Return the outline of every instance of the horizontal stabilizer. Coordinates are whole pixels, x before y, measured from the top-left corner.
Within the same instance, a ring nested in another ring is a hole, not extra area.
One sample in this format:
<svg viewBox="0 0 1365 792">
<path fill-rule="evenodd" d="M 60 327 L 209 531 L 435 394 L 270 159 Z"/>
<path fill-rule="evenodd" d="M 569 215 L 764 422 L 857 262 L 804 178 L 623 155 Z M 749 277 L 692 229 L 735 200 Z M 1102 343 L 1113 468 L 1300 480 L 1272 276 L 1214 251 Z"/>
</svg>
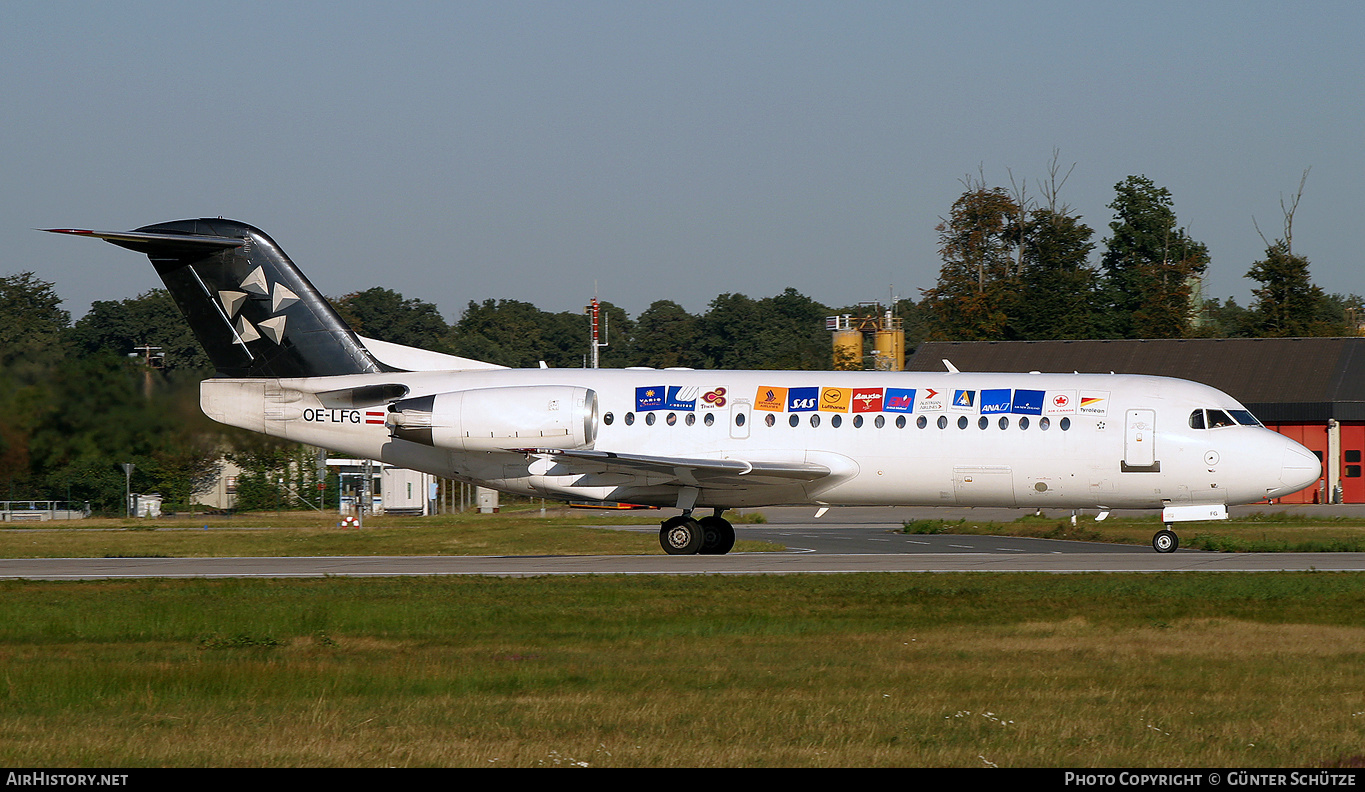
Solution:
<svg viewBox="0 0 1365 792">
<path fill-rule="evenodd" d="M 216 250 L 239 247 L 247 241 L 243 238 L 227 237 L 214 235 L 159 233 L 134 231 L 110 232 L 79 229 L 43 229 L 48 232 L 98 238 L 129 249 L 149 255 L 154 253 L 174 255 L 182 255 L 199 251 L 206 254 Z"/>
</svg>

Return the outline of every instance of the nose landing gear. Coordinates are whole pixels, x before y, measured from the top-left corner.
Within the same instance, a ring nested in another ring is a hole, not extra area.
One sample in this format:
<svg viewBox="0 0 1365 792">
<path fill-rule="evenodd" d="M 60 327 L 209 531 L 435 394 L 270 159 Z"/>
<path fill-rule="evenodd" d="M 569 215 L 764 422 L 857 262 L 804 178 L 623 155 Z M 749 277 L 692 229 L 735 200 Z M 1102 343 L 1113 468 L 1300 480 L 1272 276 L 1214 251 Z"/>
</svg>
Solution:
<svg viewBox="0 0 1365 792">
<path fill-rule="evenodd" d="M 1155 550 L 1160 553 L 1171 553 L 1178 549 L 1179 545 L 1179 541 L 1178 537 L 1170 528 L 1169 522 L 1166 528 L 1156 533 L 1152 540 L 1152 545 Z"/>
</svg>

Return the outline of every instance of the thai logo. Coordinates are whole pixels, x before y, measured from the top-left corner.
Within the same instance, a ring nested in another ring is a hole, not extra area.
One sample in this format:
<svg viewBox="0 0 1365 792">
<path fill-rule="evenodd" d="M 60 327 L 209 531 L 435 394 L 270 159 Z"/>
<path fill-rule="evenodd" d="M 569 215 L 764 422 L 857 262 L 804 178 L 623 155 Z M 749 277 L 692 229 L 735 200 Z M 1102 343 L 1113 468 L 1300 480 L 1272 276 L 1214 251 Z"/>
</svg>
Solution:
<svg viewBox="0 0 1365 792">
<path fill-rule="evenodd" d="M 702 407 L 719 408 L 724 407 L 727 401 L 726 396 L 726 388 L 720 387 L 706 393 L 702 397 Z"/>
</svg>

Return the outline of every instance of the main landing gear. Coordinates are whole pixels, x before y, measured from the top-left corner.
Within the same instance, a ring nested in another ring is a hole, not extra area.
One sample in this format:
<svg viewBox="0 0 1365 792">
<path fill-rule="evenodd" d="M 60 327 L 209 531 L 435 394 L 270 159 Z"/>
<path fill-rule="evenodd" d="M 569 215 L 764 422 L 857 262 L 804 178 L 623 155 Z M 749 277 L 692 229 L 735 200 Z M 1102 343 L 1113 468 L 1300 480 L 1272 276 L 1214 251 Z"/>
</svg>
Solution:
<svg viewBox="0 0 1365 792">
<path fill-rule="evenodd" d="M 661 523 L 660 542 L 665 552 L 672 555 L 704 554 L 711 555 L 727 554 L 733 548 L 736 538 L 734 529 L 730 522 L 720 516 L 725 509 L 716 509 L 713 515 L 696 520 L 691 515 L 692 510 L 688 509 L 683 514 L 671 518 Z"/>
<path fill-rule="evenodd" d="M 1179 540 L 1177 535 L 1170 528 L 1172 523 L 1167 523 L 1165 528 L 1155 534 L 1152 541 L 1152 545 L 1155 550 L 1160 553 L 1170 553 L 1176 551 L 1179 545 Z"/>
</svg>

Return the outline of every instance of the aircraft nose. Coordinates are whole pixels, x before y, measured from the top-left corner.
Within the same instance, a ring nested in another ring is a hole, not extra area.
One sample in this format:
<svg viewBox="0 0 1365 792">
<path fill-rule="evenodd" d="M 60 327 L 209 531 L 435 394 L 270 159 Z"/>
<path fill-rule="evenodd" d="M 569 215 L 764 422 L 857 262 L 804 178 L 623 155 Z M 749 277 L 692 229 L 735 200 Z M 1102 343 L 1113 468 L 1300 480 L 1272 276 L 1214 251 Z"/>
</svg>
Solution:
<svg viewBox="0 0 1365 792">
<path fill-rule="evenodd" d="M 1279 497 L 1299 491 L 1317 482 L 1321 475 L 1322 469 L 1321 463 L 1313 453 L 1298 443 L 1286 438 L 1283 452 L 1280 482 L 1283 486 L 1267 493 L 1267 497 Z"/>
</svg>

